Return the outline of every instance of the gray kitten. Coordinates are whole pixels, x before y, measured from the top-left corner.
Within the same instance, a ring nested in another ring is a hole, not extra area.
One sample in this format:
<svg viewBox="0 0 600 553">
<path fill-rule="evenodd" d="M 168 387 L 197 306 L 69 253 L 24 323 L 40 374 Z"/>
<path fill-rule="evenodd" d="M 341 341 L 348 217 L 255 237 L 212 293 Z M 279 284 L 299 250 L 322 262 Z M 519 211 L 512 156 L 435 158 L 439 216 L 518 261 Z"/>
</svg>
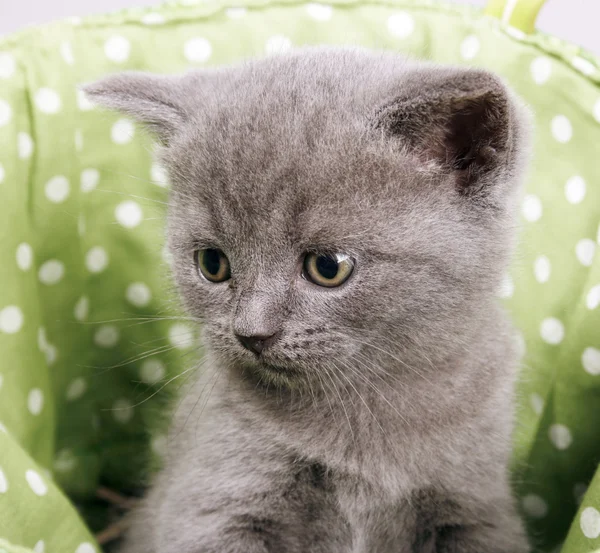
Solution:
<svg viewBox="0 0 600 553">
<path fill-rule="evenodd" d="M 499 79 L 484 71 L 412 63 L 396 55 L 355 50 L 305 49 L 292 54 L 175 77 L 129 74 L 114 76 L 86 88 L 92 100 L 130 115 L 151 129 L 163 143 L 160 156 L 173 180 L 167 230 L 175 277 L 188 312 L 202 322 L 207 355 L 205 367 L 174 416 L 167 463 L 134 520 L 123 551 L 127 553 L 521 553 L 529 549 L 512 497 L 507 471 L 513 416 L 513 387 L 517 362 L 511 327 L 495 296 L 512 247 L 515 207 L 526 156 L 524 112 Z"/>
</svg>

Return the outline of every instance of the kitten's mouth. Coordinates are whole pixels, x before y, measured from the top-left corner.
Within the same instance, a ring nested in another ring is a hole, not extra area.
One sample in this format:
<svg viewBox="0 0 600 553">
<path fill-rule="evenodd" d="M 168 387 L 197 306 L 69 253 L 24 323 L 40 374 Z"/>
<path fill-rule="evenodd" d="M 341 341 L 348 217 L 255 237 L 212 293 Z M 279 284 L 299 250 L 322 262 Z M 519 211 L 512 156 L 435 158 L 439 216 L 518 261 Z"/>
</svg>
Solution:
<svg viewBox="0 0 600 553">
<path fill-rule="evenodd" d="M 255 363 L 250 367 L 253 373 L 265 384 L 271 384 L 280 387 L 294 387 L 295 383 L 297 383 L 301 375 L 301 371 L 296 368 L 288 366 L 278 365 L 267 362 L 261 360 Z"/>
</svg>

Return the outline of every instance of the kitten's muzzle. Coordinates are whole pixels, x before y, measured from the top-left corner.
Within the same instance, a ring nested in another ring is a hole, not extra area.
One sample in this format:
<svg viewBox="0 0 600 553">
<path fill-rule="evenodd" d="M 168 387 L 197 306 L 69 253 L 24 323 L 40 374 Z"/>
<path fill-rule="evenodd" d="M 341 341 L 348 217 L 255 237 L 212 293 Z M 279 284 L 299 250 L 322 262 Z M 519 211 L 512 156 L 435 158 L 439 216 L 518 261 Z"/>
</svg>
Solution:
<svg viewBox="0 0 600 553">
<path fill-rule="evenodd" d="M 281 332 L 277 332 L 271 335 L 253 335 L 247 336 L 236 334 L 236 337 L 243 347 L 257 355 L 260 355 L 264 349 L 273 345 L 279 338 Z"/>
</svg>

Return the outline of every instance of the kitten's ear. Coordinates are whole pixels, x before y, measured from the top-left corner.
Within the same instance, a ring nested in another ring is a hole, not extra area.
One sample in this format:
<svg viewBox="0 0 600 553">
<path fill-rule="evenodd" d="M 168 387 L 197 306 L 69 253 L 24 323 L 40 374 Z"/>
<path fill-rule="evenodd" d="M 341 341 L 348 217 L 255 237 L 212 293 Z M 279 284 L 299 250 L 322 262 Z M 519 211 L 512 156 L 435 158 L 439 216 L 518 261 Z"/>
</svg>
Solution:
<svg viewBox="0 0 600 553">
<path fill-rule="evenodd" d="M 401 93 L 378 110 L 376 122 L 377 126 L 398 137 L 426 162 L 435 161 L 446 170 L 455 174 L 458 190 L 466 195 L 473 195 L 485 188 L 485 176 L 506 165 L 516 129 L 512 106 L 508 91 L 498 78 L 482 70 L 439 69 L 420 71 L 413 76 L 409 75 Z"/>
<path fill-rule="evenodd" d="M 83 87 L 83 91 L 90 100 L 98 105 L 119 111 L 131 117 L 144 125 L 163 143 L 167 145 L 187 119 L 186 107 L 181 100 L 182 94 L 183 81 L 182 77 L 171 77 L 140 73 L 130 72 L 113 75 Z"/>
</svg>

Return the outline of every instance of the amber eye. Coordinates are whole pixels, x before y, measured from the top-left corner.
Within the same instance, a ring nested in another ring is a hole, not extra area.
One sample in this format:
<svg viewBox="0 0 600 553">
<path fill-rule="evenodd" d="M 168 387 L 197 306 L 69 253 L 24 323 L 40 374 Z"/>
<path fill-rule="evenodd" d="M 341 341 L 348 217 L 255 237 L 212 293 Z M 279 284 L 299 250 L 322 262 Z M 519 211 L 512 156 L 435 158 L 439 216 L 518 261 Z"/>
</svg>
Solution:
<svg viewBox="0 0 600 553">
<path fill-rule="evenodd" d="M 229 261 L 223 252 L 218 249 L 209 248 L 207 249 L 199 250 L 195 252 L 197 266 L 202 276 L 211 282 L 216 283 L 222 282 L 227 280 L 231 277 Z"/>
<path fill-rule="evenodd" d="M 303 270 L 303 276 L 308 280 L 320 286 L 327 287 L 336 287 L 342 285 L 352 274 L 354 267 L 354 263 L 351 257 L 344 254 L 323 254 L 309 253 L 305 255 Z"/>
</svg>

